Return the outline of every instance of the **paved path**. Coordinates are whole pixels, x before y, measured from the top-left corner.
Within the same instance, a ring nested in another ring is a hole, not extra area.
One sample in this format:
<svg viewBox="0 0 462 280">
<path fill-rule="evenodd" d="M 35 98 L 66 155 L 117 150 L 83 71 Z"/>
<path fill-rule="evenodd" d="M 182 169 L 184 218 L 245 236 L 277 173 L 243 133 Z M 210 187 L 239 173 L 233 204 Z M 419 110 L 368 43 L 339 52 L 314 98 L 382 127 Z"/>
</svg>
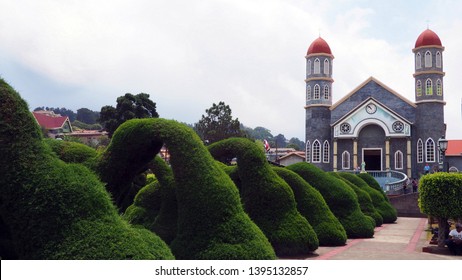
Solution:
<svg viewBox="0 0 462 280">
<path fill-rule="evenodd" d="M 305 259 L 311 260 L 462 260 L 462 256 L 453 256 L 448 254 L 428 253 L 422 252 L 422 248 L 428 246 L 427 231 L 424 230 L 428 227 L 426 218 L 413 218 L 399 217 L 395 224 L 385 224 L 375 229 L 375 233 L 373 238 L 365 239 L 349 239 L 346 246 L 338 247 L 319 247 L 314 254 Z"/>
</svg>

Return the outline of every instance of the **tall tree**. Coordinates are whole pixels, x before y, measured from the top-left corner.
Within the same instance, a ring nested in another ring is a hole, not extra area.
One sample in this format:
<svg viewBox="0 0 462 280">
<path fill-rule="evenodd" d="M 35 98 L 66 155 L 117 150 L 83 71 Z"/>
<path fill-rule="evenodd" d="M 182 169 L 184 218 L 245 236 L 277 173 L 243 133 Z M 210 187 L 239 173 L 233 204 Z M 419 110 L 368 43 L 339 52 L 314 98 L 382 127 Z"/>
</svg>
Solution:
<svg viewBox="0 0 462 280">
<path fill-rule="evenodd" d="M 232 112 L 231 108 L 222 101 L 217 104 L 213 103 L 212 107 L 206 110 L 206 115 L 202 115 L 201 121 L 200 119 L 198 123 L 196 123 L 194 128 L 203 141 L 207 143 L 212 143 L 231 137 L 239 137 L 243 136 L 238 118 L 233 119 L 231 114 Z"/>
<path fill-rule="evenodd" d="M 126 93 L 125 95 L 117 98 L 117 105 L 115 109 L 113 106 L 108 105 L 101 108 L 100 116 L 99 120 L 108 133 L 110 138 L 114 132 L 121 124 L 130 119 L 139 118 L 155 118 L 159 117 L 159 116 L 156 110 L 156 103 L 149 99 L 149 94 L 144 93 L 140 93 L 136 95 Z"/>
<path fill-rule="evenodd" d="M 305 146 L 305 143 L 297 138 L 296 137 L 293 137 L 289 140 L 289 144 L 286 146 L 296 149 L 298 151 L 304 150 Z"/>
<path fill-rule="evenodd" d="M 81 108 L 77 110 L 77 114 L 76 119 L 81 122 L 88 124 L 95 124 L 97 121 L 99 117 L 99 112 L 96 112 L 91 110 L 87 108 Z"/>
</svg>

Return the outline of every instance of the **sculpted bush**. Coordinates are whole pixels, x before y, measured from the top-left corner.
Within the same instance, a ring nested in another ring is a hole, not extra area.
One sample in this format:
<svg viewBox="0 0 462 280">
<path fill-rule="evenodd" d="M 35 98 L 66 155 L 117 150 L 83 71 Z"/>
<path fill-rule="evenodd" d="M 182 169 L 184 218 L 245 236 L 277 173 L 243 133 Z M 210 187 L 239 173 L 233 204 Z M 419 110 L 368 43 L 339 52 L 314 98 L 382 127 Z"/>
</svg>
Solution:
<svg viewBox="0 0 462 280">
<path fill-rule="evenodd" d="M 369 218 L 368 218 L 361 212 L 357 198 L 353 190 L 341 180 L 337 179 L 311 164 L 306 162 L 302 162 L 287 166 L 287 168 L 298 174 L 311 185 L 319 191 L 322 195 L 331 210 L 341 223 L 347 234 L 348 238 L 368 238 L 373 236 L 374 232 L 374 226 Z"/>
<path fill-rule="evenodd" d="M 339 172 L 338 174 L 347 180 L 353 183 L 358 187 L 368 193 L 376 210 L 382 217 L 384 223 L 392 223 L 396 221 L 397 217 L 397 211 L 386 198 L 386 200 L 383 195 L 384 193 L 383 191 L 379 191 L 375 188 L 373 188 L 364 180 L 361 178 L 367 178 L 368 181 L 377 183 L 373 177 L 367 174 L 367 176 L 360 174 L 361 176 L 356 175 L 344 172 Z M 377 187 L 381 190 L 380 186 Z"/>
<path fill-rule="evenodd" d="M 127 182 L 133 181 L 133 176 L 147 169 L 150 162 L 159 151 L 164 142 L 169 149 L 171 166 L 173 171 L 176 190 L 176 197 L 178 208 L 178 224 L 177 233 L 170 246 L 176 258 L 183 259 L 275 259 L 274 251 L 264 234 L 250 219 L 244 211 L 241 204 L 238 191 L 232 181 L 214 160 L 202 142 L 192 129 L 184 125 L 174 121 L 162 119 L 134 119 L 123 123 L 115 132 L 110 144 L 100 158 L 99 170 L 103 179 L 115 197 L 123 197 Z M 126 180 L 120 184 L 119 179 Z"/>
<path fill-rule="evenodd" d="M 7 83 L 0 79 L 0 175 L 0 213 L 3 229 L 8 230 L 10 243 L 8 248 L 14 251 L 13 255 L 20 259 L 172 259 L 173 255 L 167 245 L 157 236 L 147 230 L 134 228 L 121 219 L 103 185 L 89 169 L 79 164 L 67 164 L 57 158 L 42 140 L 41 132 L 26 103 Z M 0 256 L 5 255 L 2 250 Z"/>
<path fill-rule="evenodd" d="M 312 226 L 319 240 L 319 245 L 324 246 L 337 246 L 344 245 L 347 240 L 346 232 L 341 224 L 331 211 L 320 193 L 296 173 L 286 168 L 277 167 L 273 167 L 276 173 L 287 182 L 292 189 L 294 193 L 298 211 L 305 217 Z"/>
<path fill-rule="evenodd" d="M 268 163 L 262 149 L 249 139 L 243 138 L 229 138 L 212 144 L 208 147 L 211 154 L 218 160 L 222 159 L 237 158 L 237 170 L 240 180 L 240 194 L 245 210 L 253 220 L 267 236 L 278 256 L 286 256 L 304 254 L 315 250 L 319 247 L 319 242 L 315 232 L 306 219 L 298 212 L 293 192 L 286 182 L 279 177 L 272 169 Z"/>
<path fill-rule="evenodd" d="M 343 176 L 342 177 L 343 173 L 355 176 L 355 175 L 344 172 L 329 172 L 330 175 L 342 180 L 354 191 L 357 196 L 358 201 L 361 210 L 366 216 L 371 217 L 373 222 L 376 227 L 383 224 L 383 219 L 382 217 L 375 208 L 372 202 L 371 198 L 368 193 L 363 190 L 348 180 Z"/>
<path fill-rule="evenodd" d="M 133 224 L 139 224 L 159 235 L 168 245 L 176 236 L 177 228 L 177 205 L 175 189 L 176 189 L 173 173 L 170 167 L 168 167 L 164 160 L 157 156 L 149 165 L 150 170 L 156 174 L 157 180 L 148 185 L 140 190 L 136 196 L 133 204 L 127 208 L 124 217 Z"/>
</svg>

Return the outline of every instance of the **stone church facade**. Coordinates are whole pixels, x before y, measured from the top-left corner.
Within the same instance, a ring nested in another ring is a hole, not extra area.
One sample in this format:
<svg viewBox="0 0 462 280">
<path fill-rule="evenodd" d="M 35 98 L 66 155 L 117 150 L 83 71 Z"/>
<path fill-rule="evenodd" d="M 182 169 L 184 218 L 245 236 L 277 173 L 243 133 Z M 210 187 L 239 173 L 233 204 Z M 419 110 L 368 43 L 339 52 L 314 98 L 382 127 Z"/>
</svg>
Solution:
<svg viewBox="0 0 462 280">
<path fill-rule="evenodd" d="M 415 82 L 414 101 L 410 101 L 373 77 L 366 80 L 350 93 L 334 104 L 332 103 L 333 65 L 334 57 L 327 42 L 319 36 L 309 47 L 306 57 L 306 160 L 326 171 L 354 170 L 364 162 L 366 171 L 376 170 L 381 171 L 395 170 L 404 173 L 409 177 L 417 177 L 424 172 L 424 168 L 427 164 L 433 169 L 441 168 L 442 158 L 438 148 L 438 140 L 445 135 L 444 109 L 445 105 L 443 79 L 445 74 L 443 70 L 443 47 L 437 33 L 427 29 L 418 36 L 413 50 L 415 69 L 414 75 Z"/>
</svg>

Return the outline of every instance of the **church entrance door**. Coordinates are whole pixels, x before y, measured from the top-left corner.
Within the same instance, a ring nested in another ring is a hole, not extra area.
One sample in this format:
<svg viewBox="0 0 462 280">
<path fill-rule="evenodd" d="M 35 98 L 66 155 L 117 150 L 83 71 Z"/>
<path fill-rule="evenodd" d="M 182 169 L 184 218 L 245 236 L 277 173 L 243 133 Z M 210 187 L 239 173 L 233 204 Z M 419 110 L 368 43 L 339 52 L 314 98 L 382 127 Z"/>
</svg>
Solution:
<svg viewBox="0 0 462 280">
<path fill-rule="evenodd" d="M 366 164 L 365 168 L 366 170 L 370 170 L 381 171 L 382 169 L 382 149 L 363 149 L 363 160 Z"/>
</svg>

